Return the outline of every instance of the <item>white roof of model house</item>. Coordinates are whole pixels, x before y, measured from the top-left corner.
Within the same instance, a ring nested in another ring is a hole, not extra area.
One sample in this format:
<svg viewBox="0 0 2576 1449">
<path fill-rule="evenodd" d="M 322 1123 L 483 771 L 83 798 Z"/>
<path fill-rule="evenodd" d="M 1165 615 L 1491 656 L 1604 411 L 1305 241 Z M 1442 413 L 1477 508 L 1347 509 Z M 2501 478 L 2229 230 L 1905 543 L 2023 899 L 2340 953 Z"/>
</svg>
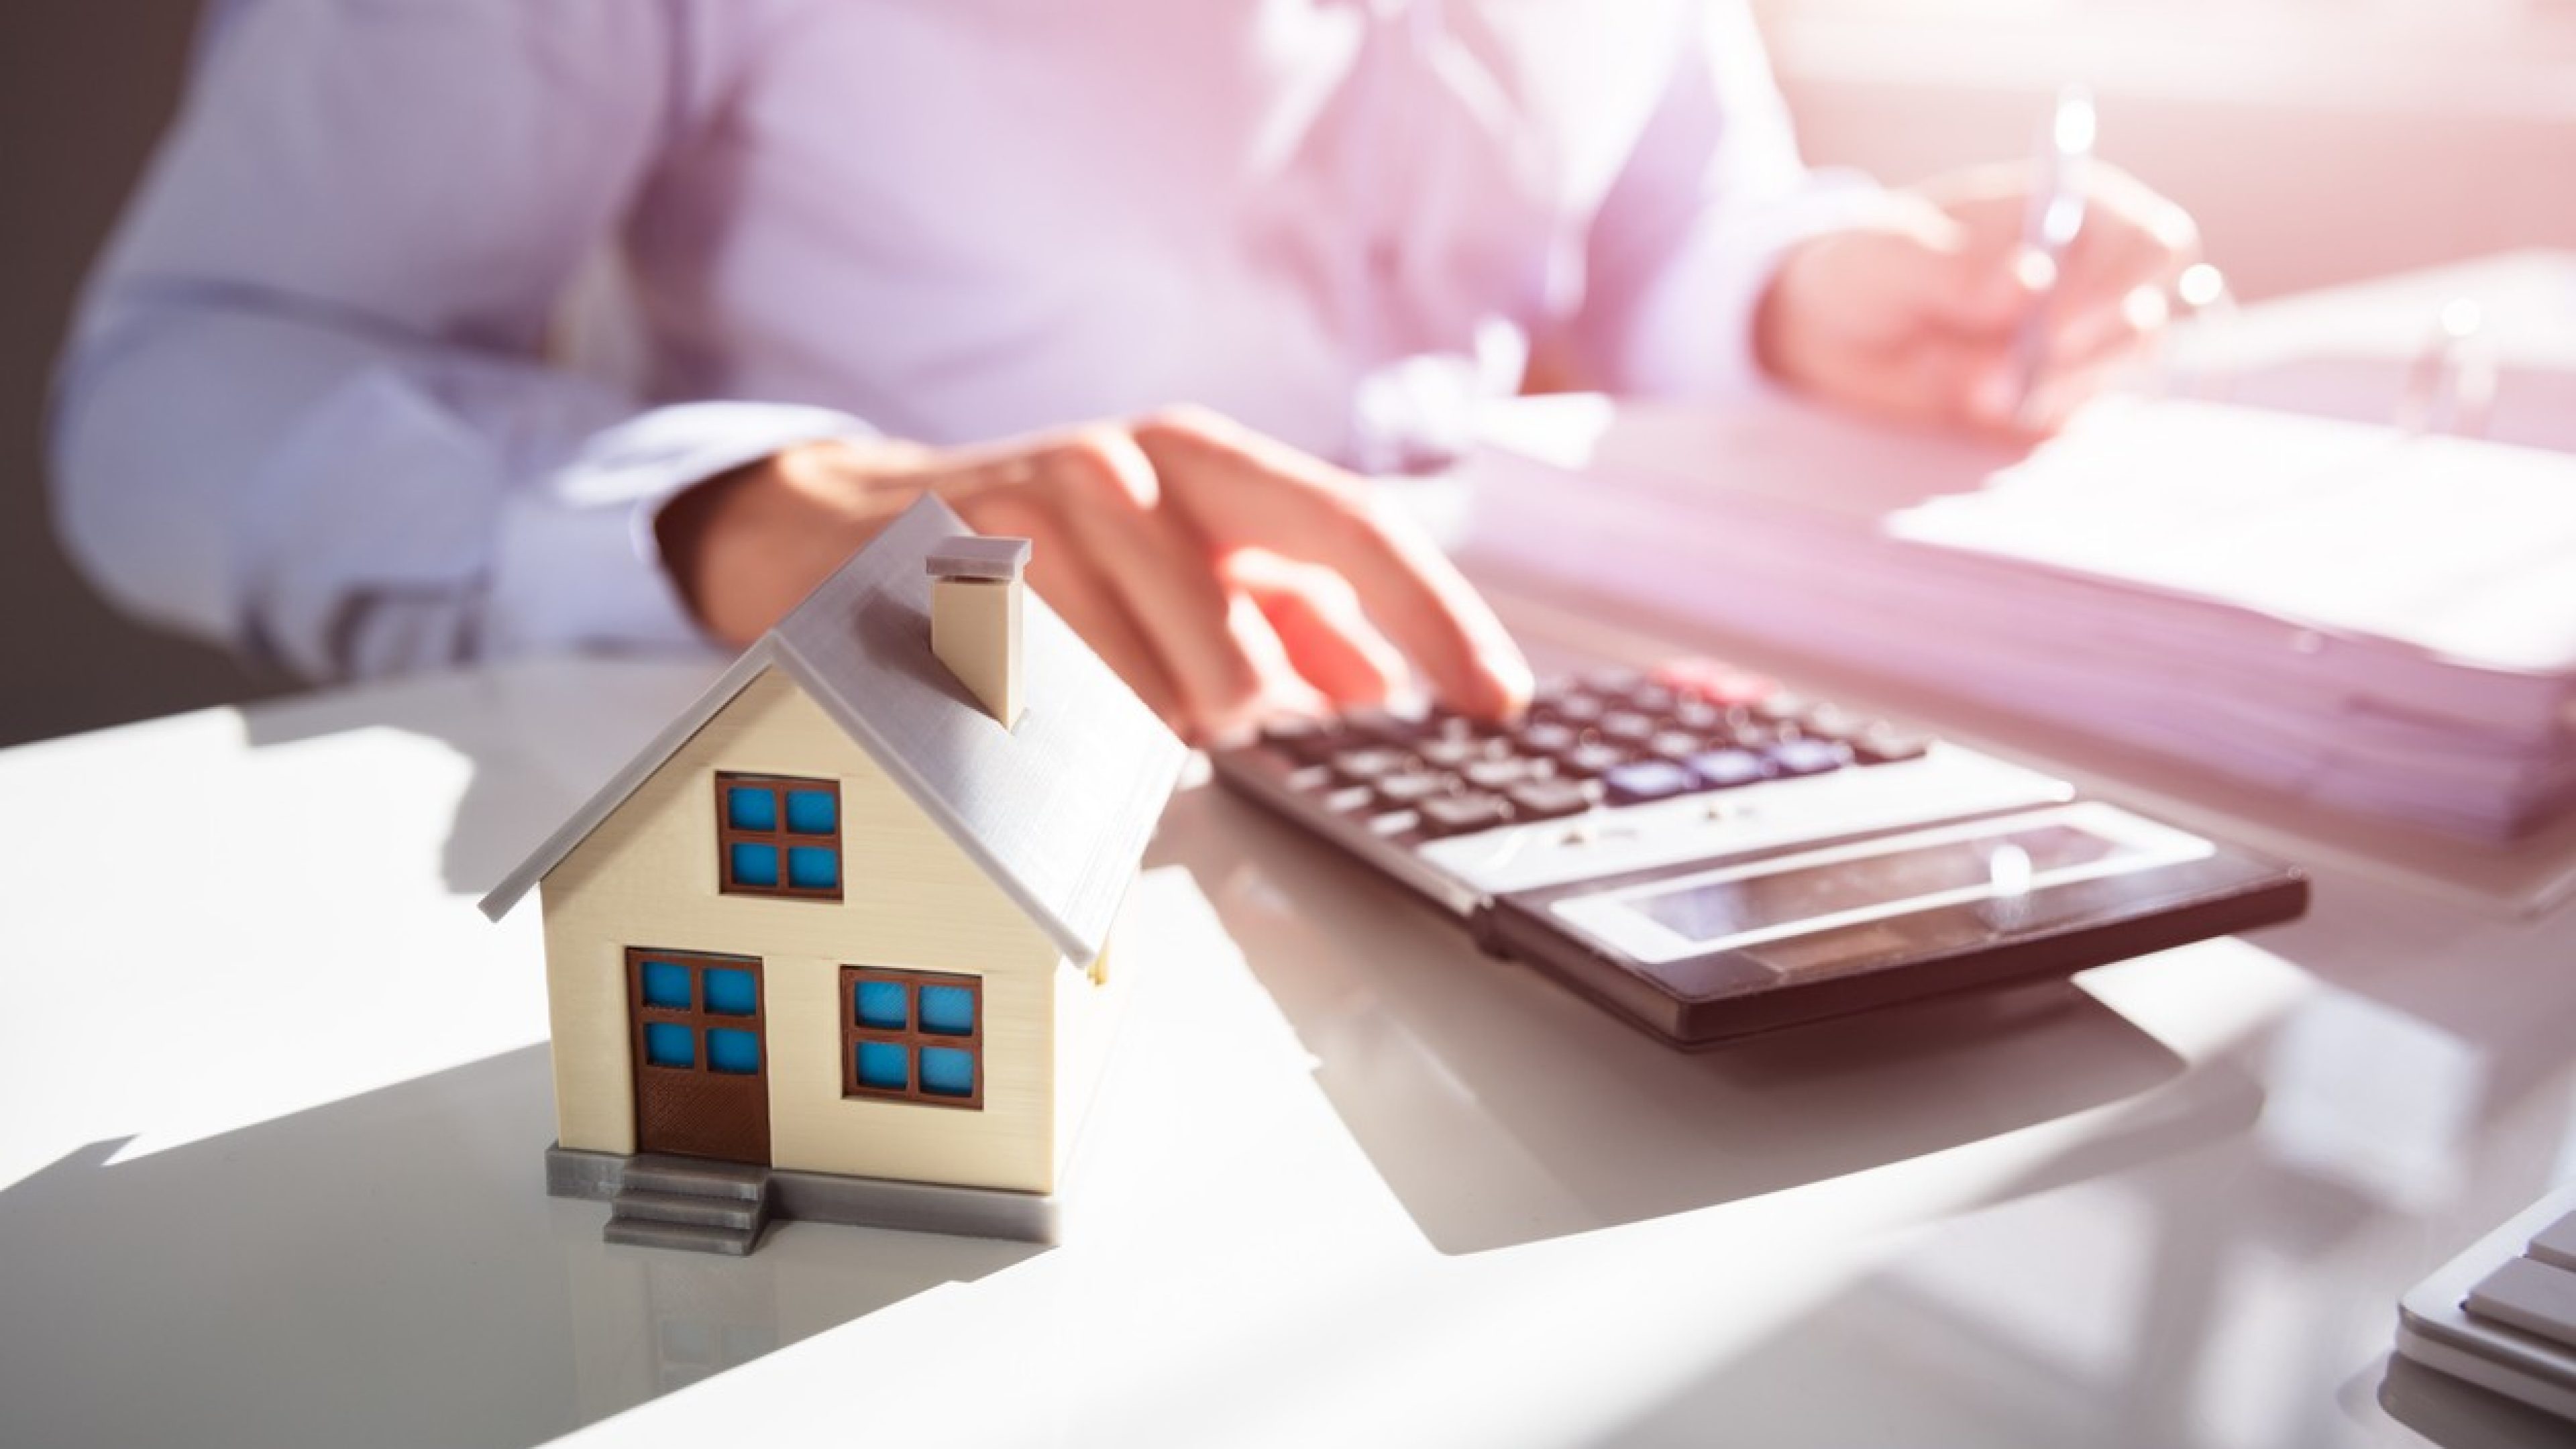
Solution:
<svg viewBox="0 0 2576 1449">
<path fill-rule="evenodd" d="M 787 673 L 1073 960 L 1095 958 L 1185 759 L 1185 747 L 1053 610 L 1032 594 L 1025 603 L 1022 645 L 1027 708 L 1014 729 L 1004 730 L 931 652 L 926 557 L 939 543 L 971 532 L 942 502 L 925 496 L 807 597 L 481 903 L 486 916 L 500 918 L 765 668 Z"/>
</svg>

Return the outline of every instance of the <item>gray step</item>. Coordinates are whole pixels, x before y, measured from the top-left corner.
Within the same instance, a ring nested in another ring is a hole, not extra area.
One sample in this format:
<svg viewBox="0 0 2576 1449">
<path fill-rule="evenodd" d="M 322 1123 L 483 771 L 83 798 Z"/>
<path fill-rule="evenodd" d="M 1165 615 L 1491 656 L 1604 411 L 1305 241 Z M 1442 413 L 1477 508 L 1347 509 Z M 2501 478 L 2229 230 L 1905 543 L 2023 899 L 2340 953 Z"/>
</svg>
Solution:
<svg viewBox="0 0 2576 1449">
<path fill-rule="evenodd" d="M 754 1232 L 767 1217 L 767 1203 L 759 1201 L 744 1201 L 737 1198 L 638 1190 L 631 1187 L 620 1192 L 612 1201 L 611 1211 L 613 1219 L 654 1221 L 730 1228 Z"/>
<path fill-rule="evenodd" d="M 741 1256 L 749 1254 L 759 1237 L 758 1231 L 680 1223 L 611 1218 L 602 1235 L 607 1242 L 648 1247 Z"/>
<path fill-rule="evenodd" d="M 636 1157 L 626 1164 L 621 1185 L 623 1189 L 755 1202 L 764 1198 L 770 1172 L 763 1166 L 655 1154 Z"/>
</svg>

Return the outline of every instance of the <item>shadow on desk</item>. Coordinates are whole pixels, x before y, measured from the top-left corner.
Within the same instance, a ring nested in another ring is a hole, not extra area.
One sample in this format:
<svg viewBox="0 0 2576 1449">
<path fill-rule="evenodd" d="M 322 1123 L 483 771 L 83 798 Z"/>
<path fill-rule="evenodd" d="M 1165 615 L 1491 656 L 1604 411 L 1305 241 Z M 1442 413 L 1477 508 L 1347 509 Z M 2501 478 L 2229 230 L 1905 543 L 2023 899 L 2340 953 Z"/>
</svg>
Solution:
<svg viewBox="0 0 2576 1449">
<path fill-rule="evenodd" d="M 2033 1191 L 2244 1127 L 2258 1111 L 2260 1090 L 2237 1073 L 2183 1083 L 2185 1062 L 2125 1019 L 2065 982 L 1946 998 L 1691 1053 L 1675 1051 L 1603 1013 L 1529 968 L 1481 955 L 1455 925 L 1370 873 L 1320 849 L 1247 804 L 1208 789 L 1178 799 L 1151 858 L 1186 863 L 1309 1052 L 1331 1103 L 1429 1240 L 1446 1254 L 1475 1253 L 1722 1204 L 1857 1174 L 2122 1103 L 2135 1112 L 2054 1151 L 2043 1171 L 2014 1171 L 2015 1191 Z"/>
<path fill-rule="evenodd" d="M 64 1444 L 529 1446 L 947 1283 L 980 1279 L 1042 1251 L 1027 1245 L 785 1224 L 747 1261 L 605 1245 L 600 1204 L 547 1199 L 539 1151 L 550 1134 L 545 1048 L 534 1046 L 230 1133 L 117 1162 L 122 1143 L 97 1143 L 0 1192 L 0 1299 L 14 1306 L 0 1341 L 0 1394 L 12 1442 Z"/>
<path fill-rule="evenodd" d="M 2392 1355 L 2383 1362 L 2374 1384 L 2366 1374 L 2354 1387 L 2369 1386 L 2371 1400 L 2393 1418 L 2445 1449 L 2518 1449 L 2576 1440 L 2576 1424 L 2485 1388 Z"/>
<path fill-rule="evenodd" d="M 527 857 L 714 680 L 728 661 L 708 654 L 612 661 L 535 658 L 452 675 L 429 674 L 266 703 L 241 714 L 248 743 L 261 750 L 329 741 L 361 730 L 391 728 L 437 741 L 463 759 L 472 771 L 455 806 L 441 857 L 441 876 L 450 890 L 479 897 Z"/>
</svg>

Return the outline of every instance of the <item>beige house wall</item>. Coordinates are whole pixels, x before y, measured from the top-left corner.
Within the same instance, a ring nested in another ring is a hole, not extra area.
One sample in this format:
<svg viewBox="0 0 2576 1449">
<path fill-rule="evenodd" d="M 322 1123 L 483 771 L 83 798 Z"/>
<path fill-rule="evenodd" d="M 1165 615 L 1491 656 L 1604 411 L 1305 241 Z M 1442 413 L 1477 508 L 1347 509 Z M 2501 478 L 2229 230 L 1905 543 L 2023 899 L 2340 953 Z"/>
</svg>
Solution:
<svg viewBox="0 0 2576 1449">
<path fill-rule="evenodd" d="M 624 1154 L 635 1151 L 633 1068 L 624 953 L 629 946 L 758 956 L 762 961 L 772 1163 L 787 1168 L 1042 1192 L 1054 1190 L 1059 1159 L 1055 1014 L 1064 980 L 1087 984 L 1040 931 L 792 680 L 774 670 L 759 675 L 542 882 L 559 1128 L 563 1146 Z M 959 973 L 983 978 L 982 1110 L 843 1098 L 840 967 L 846 964 Z M 719 894 L 713 778 L 718 769 L 839 780 L 842 796 L 844 902 L 837 904 Z"/>
</svg>

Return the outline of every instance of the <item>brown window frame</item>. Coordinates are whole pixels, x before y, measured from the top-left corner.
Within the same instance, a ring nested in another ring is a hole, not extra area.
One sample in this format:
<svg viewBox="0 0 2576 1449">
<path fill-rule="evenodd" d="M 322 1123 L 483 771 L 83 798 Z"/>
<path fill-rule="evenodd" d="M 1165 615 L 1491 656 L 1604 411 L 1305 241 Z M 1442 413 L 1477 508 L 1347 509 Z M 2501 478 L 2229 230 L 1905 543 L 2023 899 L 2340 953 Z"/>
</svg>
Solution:
<svg viewBox="0 0 2576 1449">
<path fill-rule="evenodd" d="M 767 994 L 763 958 L 692 950 L 629 947 L 625 949 L 633 1058 L 640 1070 L 767 1078 L 768 1048 L 766 1025 Z M 754 1010 L 747 1015 L 711 1011 L 705 1004 L 703 973 L 713 968 L 746 972 L 754 984 Z M 758 1045 L 758 1065 L 752 1073 L 720 1073 L 712 1066 L 706 1031 L 717 1028 L 750 1031 Z M 691 1004 L 684 1008 L 651 1003 L 645 998 L 643 966 L 651 960 L 685 967 L 691 975 Z M 648 1025 L 669 1023 L 691 1031 L 693 1064 L 682 1068 L 650 1061 L 647 1045 Z"/>
<path fill-rule="evenodd" d="M 894 1101 L 979 1111 L 983 1105 L 986 1070 L 983 1024 L 984 978 L 975 975 L 842 965 L 839 976 L 842 1049 L 840 1067 L 844 1099 Z M 919 1024 L 918 990 L 925 985 L 965 988 L 973 1001 L 973 1028 L 965 1035 L 923 1031 Z M 971 1056 L 973 1070 L 971 1094 L 959 1096 L 927 1092 L 919 1086 L 919 1051 L 926 1046 L 963 1050 Z M 858 1045 L 870 1042 L 903 1046 L 909 1055 L 908 1086 L 900 1091 L 861 1083 L 857 1076 Z M 906 989 L 906 1028 L 899 1031 L 862 1024 L 858 1017 L 856 991 L 861 982 L 893 983 Z"/>
<path fill-rule="evenodd" d="M 716 772 L 714 786 L 718 881 L 720 894 L 836 902 L 844 900 L 846 856 L 843 847 L 845 817 L 838 779 L 791 777 L 748 772 Z M 801 834 L 788 829 L 787 794 L 792 791 L 827 791 L 833 802 L 833 829 L 827 834 Z M 768 831 L 738 829 L 731 824 L 730 790 L 743 787 L 766 788 L 771 795 L 778 828 Z M 732 870 L 732 848 L 736 843 L 763 844 L 777 849 L 778 883 L 770 886 L 735 881 Z M 829 889 L 792 886 L 790 847 L 812 848 L 827 845 L 834 855 L 834 883 Z"/>
</svg>

